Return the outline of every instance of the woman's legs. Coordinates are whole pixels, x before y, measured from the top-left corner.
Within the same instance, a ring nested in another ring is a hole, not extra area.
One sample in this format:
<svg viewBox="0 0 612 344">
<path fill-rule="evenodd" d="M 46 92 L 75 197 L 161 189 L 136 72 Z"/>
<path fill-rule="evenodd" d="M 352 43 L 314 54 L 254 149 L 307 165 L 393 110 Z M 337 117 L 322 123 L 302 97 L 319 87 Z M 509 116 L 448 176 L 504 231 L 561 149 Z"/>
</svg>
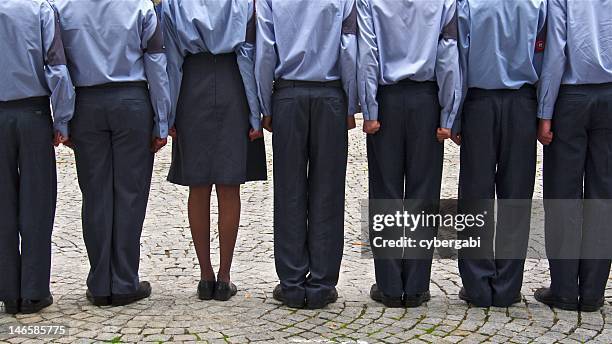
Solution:
<svg viewBox="0 0 612 344">
<path fill-rule="evenodd" d="M 204 186 L 190 187 L 188 206 L 188 216 L 193 240 L 201 270 L 201 279 L 205 281 L 215 281 L 215 276 L 210 257 L 210 198 L 212 189 L 212 185 Z"/>
<path fill-rule="evenodd" d="M 220 252 L 220 265 L 218 273 L 218 281 L 230 282 L 230 273 L 234 249 L 237 238 L 238 228 L 240 220 L 241 201 L 240 200 L 240 185 L 216 185 L 219 213 L 219 230 Z"/>
</svg>

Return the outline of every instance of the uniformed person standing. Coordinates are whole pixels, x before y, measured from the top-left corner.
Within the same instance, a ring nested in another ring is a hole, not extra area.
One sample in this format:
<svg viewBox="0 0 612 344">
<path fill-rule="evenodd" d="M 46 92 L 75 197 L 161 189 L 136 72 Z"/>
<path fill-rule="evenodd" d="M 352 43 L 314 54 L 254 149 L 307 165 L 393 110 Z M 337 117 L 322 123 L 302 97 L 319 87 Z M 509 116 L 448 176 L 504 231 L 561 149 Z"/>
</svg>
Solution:
<svg viewBox="0 0 612 344">
<path fill-rule="evenodd" d="M 0 81 L 0 134 L 2 141 L 0 148 L 0 206 L 3 216 L 0 228 L 0 298 L 7 313 L 34 313 L 54 303 L 49 288 L 51 264 L 51 238 L 55 214 L 57 185 L 54 146 L 64 142 L 69 138 L 68 122 L 73 116 L 75 95 L 71 80 L 67 70 L 64 49 L 59 31 L 59 19 L 57 13 L 46 0 L 19 1 L 10 0 L 0 2 L 0 51 Z M 53 109 L 53 124 L 51 118 L 50 99 Z"/>
<path fill-rule="evenodd" d="M 358 0 L 359 22 L 359 51 L 358 76 L 359 92 L 364 118 L 364 130 L 367 134 L 370 198 L 374 202 L 382 200 L 406 200 L 407 210 L 419 213 L 423 211 L 436 212 L 439 207 L 443 160 L 443 141 L 451 137 L 451 129 L 459 107 L 461 86 L 457 40 L 456 0 L 417 1 L 413 0 Z M 382 257 L 374 251 L 376 280 L 371 290 L 371 298 L 390 307 L 416 307 L 430 299 L 429 286 L 433 250 L 421 256 Z M 432 237 L 436 228 L 418 228 Z"/>
<path fill-rule="evenodd" d="M 173 183 L 190 187 L 188 207 L 191 230 L 201 269 L 201 281 L 198 287 L 199 299 L 226 301 L 237 292 L 236 286 L 230 281 L 230 270 L 240 217 L 240 185 L 249 180 L 266 180 L 265 155 L 259 103 L 254 73 L 254 61 L 256 28 L 255 5 L 253 0 L 216 0 L 212 1 L 166 0 L 162 4 L 171 91 L 174 104 L 169 123 L 174 140 L 172 164 L 168 179 Z M 215 185 L 219 206 L 220 267 L 216 278 L 210 259 L 210 201 L 212 185 Z M 247 161 L 253 162 L 251 168 L 247 168 Z"/>
<path fill-rule="evenodd" d="M 347 129 L 354 128 L 354 116 L 358 106 L 356 80 L 357 31 L 355 0 L 258 0 L 257 5 L 258 19 L 256 53 L 256 76 L 264 116 L 264 127 L 273 132 L 274 172 L 274 231 L 276 268 L 281 284 L 274 289 L 274 297 L 290 307 L 320 308 L 337 300 L 336 289 L 343 249 L 344 203 L 348 142 Z"/>
<path fill-rule="evenodd" d="M 458 0 L 459 40 L 463 80 L 466 90 L 460 124 L 460 134 L 454 139 L 461 144 L 461 160 L 459 184 L 460 207 L 484 200 L 487 206 L 472 208 L 487 211 L 487 226 L 478 229 L 483 246 L 477 256 L 469 256 L 459 251 L 459 268 L 464 286 L 459 293 L 460 298 L 476 306 L 485 307 L 491 306 L 506 307 L 520 301 L 524 262 L 530 226 L 531 200 L 534 189 L 536 161 L 537 106 L 536 91 L 544 48 L 545 27 L 547 0 L 508 1 L 504 0 Z M 492 205 L 497 195 L 498 200 L 497 224 L 493 219 Z"/>
<path fill-rule="evenodd" d="M 546 244 L 551 276 L 550 288 L 542 288 L 536 291 L 535 298 L 545 304 L 567 310 L 596 311 L 602 307 L 610 269 L 610 225 L 608 216 L 612 197 L 612 175 L 609 170 L 612 153 L 610 144 L 612 125 L 612 31 L 609 26 L 612 21 L 612 0 L 593 1 L 549 0 L 548 35 L 539 95 L 540 105 L 538 113 L 540 120 L 538 138 L 544 147 L 544 193 L 546 216 Z"/>
<path fill-rule="evenodd" d="M 149 296 L 151 291 L 149 283 L 139 281 L 140 238 L 149 194 L 154 154 L 165 145 L 168 133 L 167 116 L 171 107 L 161 27 L 151 0 L 102 1 L 58 0 L 57 5 L 62 18 L 61 27 L 69 68 L 77 93 L 75 115 L 70 124 L 80 186 L 83 196 L 82 221 L 85 241 L 90 261 L 90 272 L 87 280 L 89 301 L 96 305 L 124 305 Z"/>
</svg>

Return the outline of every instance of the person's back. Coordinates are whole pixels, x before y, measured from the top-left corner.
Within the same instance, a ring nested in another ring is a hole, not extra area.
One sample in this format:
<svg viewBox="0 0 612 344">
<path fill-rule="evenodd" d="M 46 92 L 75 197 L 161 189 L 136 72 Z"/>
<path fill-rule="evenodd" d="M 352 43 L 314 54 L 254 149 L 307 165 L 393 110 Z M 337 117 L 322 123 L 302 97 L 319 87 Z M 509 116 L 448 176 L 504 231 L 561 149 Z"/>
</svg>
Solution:
<svg viewBox="0 0 612 344">
<path fill-rule="evenodd" d="M 462 110 L 456 131 L 460 130 L 461 160 L 459 183 L 460 207 L 465 211 L 488 214 L 483 228 L 463 231 L 458 234 L 463 239 L 468 239 L 477 232 L 484 244 L 478 251 L 460 250 L 458 263 L 463 285 L 458 297 L 472 304 L 481 307 L 507 307 L 520 301 L 525 255 L 530 228 L 531 200 L 534 192 L 536 163 L 537 113 L 536 89 L 540 76 L 541 62 L 545 48 L 544 39 L 546 31 L 547 0 L 458 0 L 459 49 L 464 90 Z M 498 216 L 494 219 L 492 206 L 497 198 Z M 521 201 L 508 205 L 508 199 Z"/>
<path fill-rule="evenodd" d="M 149 193 L 154 158 L 153 154 L 165 145 L 168 132 L 167 119 L 171 106 L 161 25 L 151 0 L 57 0 L 57 7 L 61 17 L 61 32 L 65 42 L 68 67 L 76 85 L 77 100 L 74 119 L 70 124 L 80 187 L 83 195 L 83 231 L 91 267 L 87 283 L 87 298 L 95 305 L 123 305 L 148 296 L 152 290 L 147 282 L 138 282 L 140 239 Z"/>
<path fill-rule="evenodd" d="M 258 16 L 255 72 L 264 119 L 263 127 L 274 132 L 273 144 L 274 156 L 274 202 L 275 260 L 280 283 L 274 290 L 274 298 L 291 307 L 321 308 L 337 299 L 336 285 L 338 280 L 343 248 L 344 193 L 348 140 L 347 129 L 354 128 L 354 115 L 357 111 L 356 64 L 357 52 L 357 29 L 355 0 L 258 0 L 257 5 Z"/>
<path fill-rule="evenodd" d="M 5 67 L 0 69 L 0 79 L 4 81 L 0 86 L 0 101 L 7 101 L 35 96 L 49 95 L 49 90 L 45 83 L 44 54 L 43 45 L 51 46 L 51 42 L 44 42 L 43 32 L 40 28 L 42 20 L 53 20 L 52 8 L 45 6 L 44 0 L 31 0 L 25 1 L 11 0 L 0 2 L 0 31 L 2 35 L 0 39 L 0 48 L 2 52 L 0 56 L 0 64 Z M 28 49 L 28 47 L 37 47 L 37 49 Z M 41 14 L 47 12 L 46 18 Z M 34 92 L 25 92 L 30 90 Z"/>
<path fill-rule="evenodd" d="M 367 134 L 369 193 L 372 216 L 376 212 L 377 200 L 411 200 L 409 208 L 416 213 L 430 213 L 438 207 L 432 200 L 440 199 L 444 147 L 443 141 L 450 136 L 461 95 L 461 85 L 457 44 L 456 0 L 358 0 L 359 46 L 358 73 L 359 94 L 364 118 L 364 130 Z M 391 249 L 372 244 L 376 281 L 370 291 L 371 298 L 389 307 L 417 307 L 430 299 L 429 287 L 430 283 L 432 250 L 410 249 L 402 247 Z M 371 232 L 371 241 L 400 239 L 401 233 L 392 229 L 385 233 Z M 418 230 L 431 238 L 436 231 L 428 227 Z"/>
<path fill-rule="evenodd" d="M 77 87 L 97 85 L 112 82 L 134 81 L 138 80 L 143 81 L 147 80 L 144 68 L 143 47 L 142 41 L 147 42 L 147 37 L 143 37 L 143 28 L 157 25 L 153 10 L 153 5 L 150 0 L 129 0 L 115 1 L 111 0 L 93 1 L 71 0 L 56 0 L 61 16 L 62 33 L 70 70 Z"/>
<path fill-rule="evenodd" d="M 547 0 L 522 0 L 518 1 L 496 0 L 458 0 L 460 43 L 465 73 L 464 78 L 468 88 L 495 89 L 518 89 L 527 84 L 535 84 L 539 79 L 539 69 L 541 61 L 541 54 L 544 50 L 543 42 L 546 22 Z"/>
<path fill-rule="evenodd" d="M 162 4 L 162 14 L 168 63 L 168 72 L 174 109 L 169 121 L 173 138 L 172 162 L 167 180 L 175 184 L 189 186 L 188 215 L 194 243 L 201 269 L 201 280 L 198 285 L 198 297 L 203 300 L 227 301 L 239 291 L 230 277 L 232 259 L 240 220 L 240 185 L 249 181 L 266 180 L 265 149 L 261 127 L 261 117 L 254 71 L 256 20 L 254 0 L 164 0 Z M 218 274 L 214 272 L 210 255 L 210 204 L 213 185 L 218 197 L 218 210 L 223 216 L 219 219 L 220 259 Z"/>
<path fill-rule="evenodd" d="M 566 69 L 562 83 L 573 83 L 578 84 L 587 83 L 596 84 L 612 82 L 612 10 L 612 1 L 608 0 L 590 1 L 584 1 L 568 0 L 566 7 L 567 43 L 566 49 L 567 57 Z"/>
<path fill-rule="evenodd" d="M 0 230 L 0 274 L 3 278 L 0 288 L 0 299 L 4 304 L 6 313 L 34 313 L 52 304 L 53 300 L 49 288 L 51 261 L 51 235 L 53 227 L 57 189 L 55 158 L 53 144 L 58 145 L 68 139 L 68 121 L 72 118 L 75 98 L 73 87 L 67 69 L 59 27 L 57 13 L 46 0 L 9 0 L 0 2 L 0 80 L 0 134 L 3 138 L 0 154 L 0 204 L 4 217 Z M 53 107 L 55 134 L 51 121 L 50 100 Z"/>
<path fill-rule="evenodd" d="M 316 1 L 302 0 L 262 0 L 257 3 L 259 21 L 258 28 L 256 76 L 260 86 L 260 93 L 264 115 L 271 115 L 270 100 L 272 81 L 280 79 L 298 81 L 324 82 L 340 80 L 347 95 L 350 114 L 355 114 L 357 107 L 357 100 L 354 65 L 350 56 L 357 43 L 351 43 L 350 36 L 354 37 L 357 31 L 354 8 L 354 0 L 320 0 Z"/>
<path fill-rule="evenodd" d="M 551 281 L 550 288 L 539 288 L 534 295 L 537 300 L 547 305 L 569 310 L 597 311 L 603 306 L 605 289 L 610 269 L 610 251 L 609 202 L 600 200 L 612 199 L 612 179 L 608 169 L 610 158 L 610 130 L 612 123 L 612 1 L 549 0 L 548 32 L 539 95 L 540 105 L 538 115 L 540 119 L 538 138 L 544 146 L 543 192 L 546 215 L 545 227 L 547 256 L 549 260 Z"/>
</svg>

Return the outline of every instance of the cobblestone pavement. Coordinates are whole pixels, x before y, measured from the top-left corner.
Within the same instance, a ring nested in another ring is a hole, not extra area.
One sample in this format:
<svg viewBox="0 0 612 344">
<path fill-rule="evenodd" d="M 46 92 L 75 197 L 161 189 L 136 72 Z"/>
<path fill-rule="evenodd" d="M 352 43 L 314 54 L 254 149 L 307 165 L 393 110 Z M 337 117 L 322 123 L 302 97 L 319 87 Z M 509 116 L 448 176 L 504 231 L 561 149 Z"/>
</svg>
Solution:
<svg viewBox="0 0 612 344">
<path fill-rule="evenodd" d="M 484 342 L 578 342 L 592 341 L 612 343 L 612 308 L 608 301 L 600 313 L 581 313 L 553 310 L 533 300 L 534 289 L 549 283 L 546 260 L 529 260 L 526 265 L 522 302 L 515 307 L 483 309 L 469 307 L 457 298 L 460 282 L 455 260 L 435 261 L 431 286 L 432 300 L 422 307 L 415 309 L 387 309 L 371 301 L 368 296 L 369 288 L 374 279 L 372 262 L 361 257 L 360 200 L 367 197 L 367 168 L 364 135 L 358 129 L 351 132 L 347 187 L 345 250 L 337 303 L 317 311 L 287 309 L 272 299 L 272 290 L 277 282 L 273 261 L 272 182 L 252 183 L 243 188 L 243 212 L 232 277 L 239 289 L 238 295 L 228 302 L 200 301 L 195 297 L 199 272 L 189 230 L 186 210 L 187 190 L 164 181 L 170 162 L 170 149 L 166 147 L 156 160 L 152 190 L 142 243 L 141 277 L 152 282 L 153 292 L 152 298 L 130 306 L 97 308 L 88 304 L 85 298 L 85 279 L 89 267 L 81 233 L 80 216 L 81 195 L 78 188 L 73 153 L 67 148 L 58 149 L 59 197 L 53 247 L 54 259 L 52 282 L 55 304 L 37 315 L 0 316 L 0 341 L 17 342 L 35 342 L 33 338 L 19 338 L 7 334 L 6 325 L 17 321 L 23 324 L 61 324 L 69 327 L 69 336 L 44 339 L 59 342 L 137 342 L 144 341 L 161 342 L 204 341 L 216 343 L 270 342 L 285 343 L 314 342 L 402 343 L 407 342 L 463 343 Z M 447 143 L 442 197 L 456 198 L 458 168 L 458 149 Z M 538 174 L 536 198 L 541 196 L 541 182 Z M 268 157 L 271 168 L 270 140 L 267 136 Z M 213 248 L 217 247 L 215 234 Z"/>
</svg>

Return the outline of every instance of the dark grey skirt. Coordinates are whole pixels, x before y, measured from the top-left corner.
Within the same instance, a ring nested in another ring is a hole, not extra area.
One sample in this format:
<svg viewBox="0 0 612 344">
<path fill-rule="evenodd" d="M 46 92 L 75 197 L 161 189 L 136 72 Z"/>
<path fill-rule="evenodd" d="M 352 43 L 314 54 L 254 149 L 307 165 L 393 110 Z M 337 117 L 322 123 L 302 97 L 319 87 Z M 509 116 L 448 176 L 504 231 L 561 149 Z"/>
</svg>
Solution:
<svg viewBox="0 0 612 344">
<path fill-rule="evenodd" d="M 267 179 L 266 161 L 264 140 L 260 139 L 252 142 L 247 138 L 250 128 L 249 120 L 250 112 L 242 78 L 240 73 L 235 54 L 214 55 L 207 53 L 187 56 L 183 65 L 183 78 L 178 102 L 175 125 L 177 132 L 177 140 L 173 141 L 172 162 L 167 181 L 184 186 L 196 186 L 216 184 L 235 185 L 247 182 Z"/>
</svg>

